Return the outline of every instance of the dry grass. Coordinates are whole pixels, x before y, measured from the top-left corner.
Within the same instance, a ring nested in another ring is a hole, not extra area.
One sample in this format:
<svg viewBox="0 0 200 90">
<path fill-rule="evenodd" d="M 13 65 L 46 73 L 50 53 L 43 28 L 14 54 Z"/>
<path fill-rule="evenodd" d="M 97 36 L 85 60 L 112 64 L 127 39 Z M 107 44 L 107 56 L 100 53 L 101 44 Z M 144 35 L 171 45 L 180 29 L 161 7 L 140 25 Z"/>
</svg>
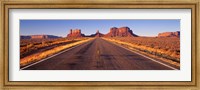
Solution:
<svg viewBox="0 0 200 90">
<path fill-rule="evenodd" d="M 20 40 L 20 58 L 23 58 L 31 54 L 34 54 L 35 52 L 47 50 L 55 47 L 60 46 L 71 43 L 79 41 L 84 39 L 86 38 L 73 39 L 63 38 L 59 38 L 57 39 L 24 39 Z"/>
<path fill-rule="evenodd" d="M 125 45 L 132 48 L 142 52 L 144 53 L 144 52 L 149 54 L 164 58 L 165 59 L 167 59 L 174 62 L 180 63 L 180 42 L 179 38 L 153 38 L 149 37 L 151 38 L 145 37 L 129 37 L 121 38 L 117 37 L 119 38 L 103 38 L 103 39 L 113 42 L 123 45 Z"/>
<path fill-rule="evenodd" d="M 93 39 L 93 38 L 89 38 L 85 39 L 72 43 L 56 47 L 52 49 L 42 52 L 33 54 L 28 56 L 21 59 L 20 60 L 20 65 L 21 67 L 26 65 L 40 60 L 48 57 L 49 56 L 50 56 L 61 51 L 74 46 L 87 42 Z"/>
</svg>

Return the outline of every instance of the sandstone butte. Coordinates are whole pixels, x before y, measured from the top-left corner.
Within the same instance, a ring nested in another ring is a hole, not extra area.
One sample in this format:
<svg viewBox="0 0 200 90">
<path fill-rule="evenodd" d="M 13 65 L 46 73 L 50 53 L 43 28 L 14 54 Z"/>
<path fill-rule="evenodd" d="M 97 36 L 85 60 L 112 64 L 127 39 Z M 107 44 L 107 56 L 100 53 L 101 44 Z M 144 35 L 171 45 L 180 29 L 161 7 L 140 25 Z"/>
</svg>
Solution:
<svg viewBox="0 0 200 90">
<path fill-rule="evenodd" d="M 131 31 L 129 27 L 121 27 L 119 28 L 114 27 L 110 28 L 110 29 L 109 33 L 105 34 L 105 35 L 99 32 L 99 30 L 96 30 L 98 31 L 94 34 L 87 36 L 85 37 L 104 37 L 102 36 L 109 37 L 136 37 L 138 36 Z M 71 28 L 69 35 L 68 33 L 67 37 L 74 37 L 75 38 L 80 37 L 84 37 L 85 35 L 81 33 L 81 30 L 79 29 L 72 30 Z"/>
<path fill-rule="evenodd" d="M 72 30 L 71 28 L 69 35 L 68 33 L 67 37 L 71 37 L 75 38 L 84 37 L 86 35 L 82 34 L 80 29 L 78 29 Z"/>
<path fill-rule="evenodd" d="M 175 31 L 177 32 L 166 32 L 160 33 L 159 32 L 158 37 L 180 37 L 180 31 Z"/>
<path fill-rule="evenodd" d="M 90 35 L 87 36 L 81 33 L 81 29 L 76 29 L 72 30 L 71 28 L 69 35 L 68 33 L 67 37 L 77 38 L 82 37 L 138 37 L 138 35 L 134 34 L 132 30 L 128 27 L 122 27 L 116 28 L 118 27 L 114 27 L 110 28 L 110 31 L 106 34 L 105 35 L 99 32 L 99 30 L 96 30 L 98 31 L 94 34 Z M 180 31 L 176 31 L 178 32 L 167 32 L 159 33 L 157 37 L 180 37 Z"/>
<path fill-rule="evenodd" d="M 75 30 L 70 29 L 70 31 L 68 35 L 67 36 L 67 37 L 72 38 L 88 37 L 138 37 L 138 35 L 134 34 L 132 30 L 131 31 L 129 27 L 122 27 L 116 28 L 118 27 L 113 27 L 111 28 L 110 28 L 109 32 L 106 34 L 105 35 L 99 32 L 99 30 L 96 30 L 98 31 L 94 34 L 90 35 L 87 36 L 81 33 L 81 29 L 73 29 Z M 21 39 L 39 39 L 43 38 L 41 39 L 52 38 L 59 38 L 59 37 L 51 35 L 32 35 L 28 36 L 20 36 Z M 159 33 L 157 37 L 180 37 L 180 31 L 175 31 L 177 32 L 167 32 Z"/>
<path fill-rule="evenodd" d="M 137 37 L 137 35 L 132 32 L 132 29 L 131 31 L 129 27 L 119 27 L 121 28 L 112 27 L 111 29 L 110 27 L 110 32 L 104 36 L 109 37 Z"/>
</svg>

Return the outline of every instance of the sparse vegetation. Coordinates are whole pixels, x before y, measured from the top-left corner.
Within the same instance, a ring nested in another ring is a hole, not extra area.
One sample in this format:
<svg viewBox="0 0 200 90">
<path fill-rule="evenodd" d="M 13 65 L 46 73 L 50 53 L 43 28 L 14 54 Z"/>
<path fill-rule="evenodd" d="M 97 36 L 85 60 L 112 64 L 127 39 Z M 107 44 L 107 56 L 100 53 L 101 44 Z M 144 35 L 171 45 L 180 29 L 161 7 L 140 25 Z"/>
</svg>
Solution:
<svg viewBox="0 0 200 90">
<path fill-rule="evenodd" d="M 51 49 L 55 47 L 60 46 L 71 43 L 79 41 L 84 39 L 85 38 L 73 39 L 64 38 L 61 38 L 57 39 L 24 39 L 20 40 L 20 58 L 22 58 L 35 53 L 40 52 Z"/>
<path fill-rule="evenodd" d="M 161 38 L 153 37 L 114 37 L 110 38 L 103 38 L 112 42 L 115 42 L 119 44 L 127 45 L 133 48 L 146 53 L 161 57 L 167 59 L 172 60 L 172 61 L 180 63 L 180 38 L 174 37 L 165 37 Z"/>
<path fill-rule="evenodd" d="M 66 49 L 77 45 L 88 41 L 94 38 L 85 38 L 71 39 L 67 39 L 63 38 L 61 39 L 47 40 L 43 39 L 39 40 L 31 40 L 31 38 L 28 42 L 28 40 L 23 41 L 22 39 L 21 42 L 22 43 L 24 43 L 20 45 L 20 66 L 24 66 L 33 62 L 35 62 L 52 55 Z"/>
</svg>

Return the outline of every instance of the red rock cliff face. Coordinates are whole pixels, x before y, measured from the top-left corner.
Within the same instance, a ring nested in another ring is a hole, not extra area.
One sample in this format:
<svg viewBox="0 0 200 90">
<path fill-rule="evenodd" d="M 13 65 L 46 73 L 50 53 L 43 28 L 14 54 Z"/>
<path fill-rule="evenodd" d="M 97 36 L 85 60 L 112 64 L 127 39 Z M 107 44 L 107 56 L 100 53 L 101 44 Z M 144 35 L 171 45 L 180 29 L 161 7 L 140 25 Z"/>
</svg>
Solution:
<svg viewBox="0 0 200 90">
<path fill-rule="evenodd" d="M 118 28 L 114 27 L 112 28 L 110 28 L 110 32 L 104 36 L 111 37 L 135 37 L 138 35 L 133 34 L 132 29 L 131 31 L 129 27 L 122 27 Z"/>
<path fill-rule="evenodd" d="M 78 29 L 72 30 L 71 28 L 69 35 L 68 33 L 67 37 L 71 37 L 75 38 L 84 37 L 84 34 L 82 34 L 80 29 Z"/>
<path fill-rule="evenodd" d="M 160 33 L 159 32 L 158 37 L 180 37 L 180 31 L 176 31 L 178 32 L 166 32 Z"/>
</svg>

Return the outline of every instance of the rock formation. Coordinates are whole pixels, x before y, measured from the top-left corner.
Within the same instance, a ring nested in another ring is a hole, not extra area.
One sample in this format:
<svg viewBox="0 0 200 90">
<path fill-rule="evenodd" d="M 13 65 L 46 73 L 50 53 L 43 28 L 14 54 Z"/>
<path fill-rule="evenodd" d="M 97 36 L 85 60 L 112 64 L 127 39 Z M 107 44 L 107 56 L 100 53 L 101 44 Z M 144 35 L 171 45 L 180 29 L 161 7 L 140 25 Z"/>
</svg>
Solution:
<svg viewBox="0 0 200 90">
<path fill-rule="evenodd" d="M 98 29 L 97 32 L 95 34 L 89 35 L 92 37 L 103 37 L 105 35 L 101 33 L 100 33 Z"/>
<path fill-rule="evenodd" d="M 60 38 L 58 36 L 48 35 L 31 35 L 31 39 L 43 39 L 56 38 Z"/>
<path fill-rule="evenodd" d="M 29 35 L 25 36 L 21 35 L 20 38 L 21 39 L 47 39 L 60 38 L 60 37 L 52 35 Z"/>
<path fill-rule="evenodd" d="M 175 31 L 177 32 L 166 32 L 160 33 L 159 32 L 158 37 L 180 37 L 180 31 Z"/>
<path fill-rule="evenodd" d="M 20 39 L 31 39 L 31 36 L 22 36 L 21 34 Z"/>
<path fill-rule="evenodd" d="M 131 31 L 129 27 L 119 27 L 121 28 L 112 27 L 111 29 L 110 27 L 110 32 L 104 36 L 109 37 L 137 37 L 137 35 L 135 35 L 132 31 L 132 29 Z"/>
<path fill-rule="evenodd" d="M 69 37 L 75 38 L 84 37 L 86 35 L 82 34 L 80 29 L 71 30 L 73 29 L 71 29 L 69 34 L 66 36 Z"/>
</svg>

